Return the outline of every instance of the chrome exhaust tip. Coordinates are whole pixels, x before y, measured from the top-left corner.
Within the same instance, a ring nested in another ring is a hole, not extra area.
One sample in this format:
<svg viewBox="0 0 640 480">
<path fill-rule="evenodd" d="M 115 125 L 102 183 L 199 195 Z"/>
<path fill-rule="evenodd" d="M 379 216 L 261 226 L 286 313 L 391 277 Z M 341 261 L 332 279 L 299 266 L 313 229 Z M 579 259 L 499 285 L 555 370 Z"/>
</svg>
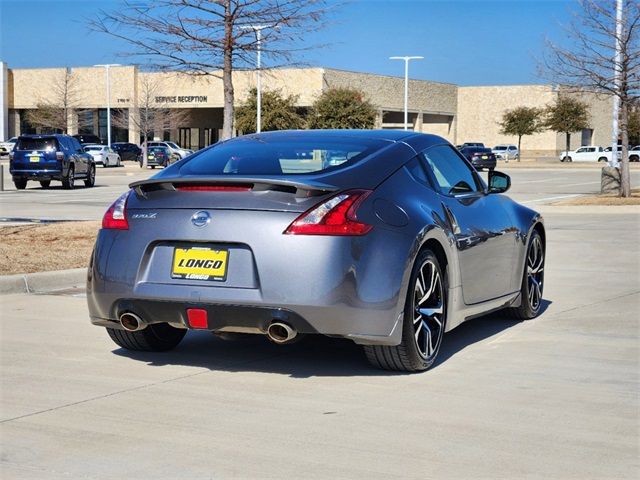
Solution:
<svg viewBox="0 0 640 480">
<path fill-rule="evenodd" d="M 139 316 L 133 313 L 129 312 L 125 312 L 119 317 L 119 321 L 122 327 L 127 331 L 132 332 L 139 331 L 145 328 L 146 325 Z"/>
<path fill-rule="evenodd" d="M 267 330 L 267 335 L 270 340 L 277 344 L 283 344 L 288 343 L 294 340 L 298 334 L 297 331 L 290 326 L 284 323 L 280 322 L 272 322 L 269 326 Z"/>
</svg>

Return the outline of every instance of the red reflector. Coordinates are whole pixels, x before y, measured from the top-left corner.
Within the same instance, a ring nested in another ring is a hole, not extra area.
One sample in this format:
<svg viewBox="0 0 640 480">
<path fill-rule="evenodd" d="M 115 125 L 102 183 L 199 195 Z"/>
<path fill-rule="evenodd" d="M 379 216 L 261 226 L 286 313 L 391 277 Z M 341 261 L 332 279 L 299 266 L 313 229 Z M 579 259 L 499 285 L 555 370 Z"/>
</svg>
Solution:
<svg viewBox="0 0 640 480">
<path fill-rule="evenodd" d="M 187 313 L 188 321 L 190 327 L 196 329 L 208 329 L 208 324 L 207 311 L 203 309 L 187 309 Z"/>
<path fill-rule="evenodd" d="M 176 190 L 183 191 L 228 191 L 232 192 L 237 191 L 250 191 L 253 185 L 249 184 L 245 185 L 244 184 L 240 185 L 186 185 L 175 185 Z"/>
</svg>

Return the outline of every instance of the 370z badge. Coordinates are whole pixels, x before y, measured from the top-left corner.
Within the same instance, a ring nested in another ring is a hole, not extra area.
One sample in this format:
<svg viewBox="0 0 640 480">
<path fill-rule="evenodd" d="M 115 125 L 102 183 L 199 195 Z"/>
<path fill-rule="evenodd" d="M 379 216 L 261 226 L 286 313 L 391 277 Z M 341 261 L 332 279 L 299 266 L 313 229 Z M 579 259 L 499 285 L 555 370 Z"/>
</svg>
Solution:
<svg viewBox="0 0 640 480">
<path fill-rule="evenodd" d="M 223 281 L 226 279 L 227 266 L 228 262 L 228 251 L 201 247 L 194 247 L 190 248 L 175 248 L 173 258 L 171 277 L 177 279 L 200 280 Z"/>
</svg>

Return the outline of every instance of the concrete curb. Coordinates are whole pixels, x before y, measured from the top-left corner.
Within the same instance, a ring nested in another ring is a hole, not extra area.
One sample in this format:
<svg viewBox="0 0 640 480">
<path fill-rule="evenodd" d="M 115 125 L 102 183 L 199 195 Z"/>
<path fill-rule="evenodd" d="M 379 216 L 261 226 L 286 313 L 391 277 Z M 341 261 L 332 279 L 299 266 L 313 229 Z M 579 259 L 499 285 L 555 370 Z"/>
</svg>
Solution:
<svg viewBox="0 0 640 480">
<path fill-rule="evenodd" d="M 77 286 L 84 286 L 88 269 L 84 268 L 65 270 L 0 276 L 0 295 L 18 293 L 34 293 L 48 291 L 60 290 Z"/>
</svg>

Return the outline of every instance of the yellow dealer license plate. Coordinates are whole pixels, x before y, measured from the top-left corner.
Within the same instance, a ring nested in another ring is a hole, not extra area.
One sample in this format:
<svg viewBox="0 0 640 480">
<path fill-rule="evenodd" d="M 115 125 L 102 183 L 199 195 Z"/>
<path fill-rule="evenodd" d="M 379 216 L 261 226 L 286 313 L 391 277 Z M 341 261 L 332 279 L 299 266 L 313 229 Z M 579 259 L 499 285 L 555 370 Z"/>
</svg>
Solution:
<svg viewBox="0 0 640 480">
<path fill-rule="evenodd" d="M 30 162 L 34 162 L 32 163 L 38 162 L 40 161 L 40 157 L 36 155 L 37 156 L 30 156 Z"/>
<path fill-rule="evenodd" d="M 175 248 L 174 252 L 171 276 L 178 279 L 203 280 L 224 281 L 226 277 L 228 258 L 228 250 L 216 250 L 209 248 L 195 248 Z"/>
<path fill-rule="evenodd" d="M 486 155 L 484 155 L 480 158 L 484 159 L 488 159 L 488 156 Z"/>
</svg>

